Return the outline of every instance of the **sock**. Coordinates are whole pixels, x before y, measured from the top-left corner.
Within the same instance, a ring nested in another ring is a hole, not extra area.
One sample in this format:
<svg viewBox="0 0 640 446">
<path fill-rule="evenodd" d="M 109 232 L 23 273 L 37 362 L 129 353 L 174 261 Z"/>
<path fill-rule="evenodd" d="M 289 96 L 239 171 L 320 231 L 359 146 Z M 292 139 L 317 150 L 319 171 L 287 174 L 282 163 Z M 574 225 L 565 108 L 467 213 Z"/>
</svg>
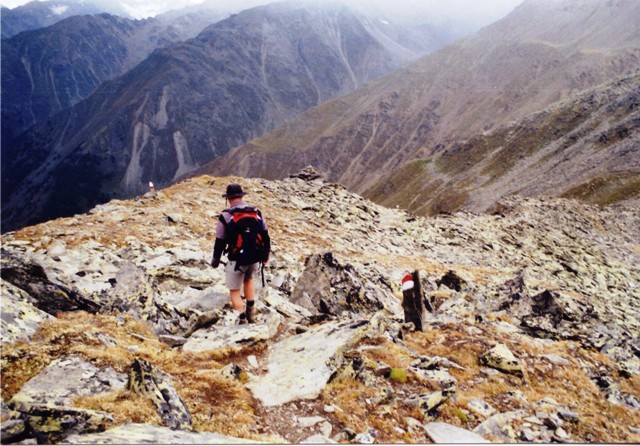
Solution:
<svg viewBox="0 0 640 446">
<path fill-rule="evenodd" d="M 247 307 L 253 307 L 255 303 L 255 301 L 249 301 L 249 299 L 246 303 Z"/>
</svg>

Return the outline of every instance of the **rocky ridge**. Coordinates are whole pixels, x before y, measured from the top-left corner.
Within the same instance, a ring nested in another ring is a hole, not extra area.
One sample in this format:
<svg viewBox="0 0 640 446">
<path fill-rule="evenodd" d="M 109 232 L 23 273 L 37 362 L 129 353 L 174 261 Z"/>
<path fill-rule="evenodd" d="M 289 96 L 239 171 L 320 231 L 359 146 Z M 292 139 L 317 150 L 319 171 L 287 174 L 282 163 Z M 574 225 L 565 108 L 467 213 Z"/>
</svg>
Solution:
<svg viewBox="0 0 640 446">
<path fill-rule="evenodd" d="M 83 215 L 52 221 L 3 235 L 2 272 L 2 441 L 9 443 L 29 438 L 68 443 L 175 442 L 437 442 L 454 434 L 462 442 L 485 440 L 505 442 L 638 442 L 640 423 L 640 306 L 640 211 L 620 206 L 602 208 L 563 199 L 504 198 L 489 214 L 459 213 L 427 219 L 377 205 L 309 171 L 281 181 L 200 176 L 160 191 L 156 197 L 124 201 L 113 200 Z M 221 270 L 208 266 L 217 215 L 224 205 L 221 195 L 230 181 L 240 181 L 249 194 L 246 200 L 264 210 L 273 240 L 273 254 L 258 293 L 259 324 L 234 326 Z M 400 285 L 403 275 L 418 269 L 430 308 L 422 333 L 404 322 Z"/>
</svg>

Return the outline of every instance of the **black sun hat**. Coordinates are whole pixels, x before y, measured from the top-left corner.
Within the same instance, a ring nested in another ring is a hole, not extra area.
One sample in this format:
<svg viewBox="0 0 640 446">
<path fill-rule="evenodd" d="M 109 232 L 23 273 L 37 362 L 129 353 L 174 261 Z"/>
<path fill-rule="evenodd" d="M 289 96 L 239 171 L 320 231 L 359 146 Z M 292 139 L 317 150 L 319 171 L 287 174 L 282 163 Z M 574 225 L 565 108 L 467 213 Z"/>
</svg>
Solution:
<svg viewBox="0 0 640 446">
<path fill-rule="evenodd" d="M 234 183 L 227 185 L 226 193 L 222 195 L 225 198 L 229 198 L 227 199 L 233 198 L 244 197 L 242 196 L 246 195 L 243 191 L 241 185 Z"/>
</svg>

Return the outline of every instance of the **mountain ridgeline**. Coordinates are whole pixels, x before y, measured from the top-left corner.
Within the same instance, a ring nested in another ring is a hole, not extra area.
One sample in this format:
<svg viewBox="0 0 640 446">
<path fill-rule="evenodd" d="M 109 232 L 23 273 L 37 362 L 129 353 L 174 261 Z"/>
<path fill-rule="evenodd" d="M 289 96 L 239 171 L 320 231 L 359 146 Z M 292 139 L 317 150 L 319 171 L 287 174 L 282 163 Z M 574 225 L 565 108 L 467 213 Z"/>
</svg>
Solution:
<svg viewBox="0 0 640 446">
<path fill-rule="evenodd" d="M 116 1 L 92 1 L 56 0 L 54 1 L 33 1 L 12 9 L 2 7 L 0 16 L 1 22 L 1 34 L 2 38 L 12 37 L 24 31 L 37 29 L 50 26 L 64 19 L 74 16 L 92 14 L 109 13 L 124 17 L 128 17 L 127 11 Z"/>
<path fill-rule="evenodd" d="M 337 182 L 384 204 L 406 206 L 423 215 L 460 209 L 485 210 L 499 197 L 510 194 L 572 196 L 603 204 L 637 199 L 640 194 L 638 88 L 640 63 L 639 2 L 624 0 L 606 2 L 597 0 L 529 1 L 516 8 L 511 14 L 474 35 L 446 47 L 351 94 L 307 111 L 298 119 L 243 146 L 198 171 L 217 175 L 232 174 L 278 179 L 311 164 Z"/>
<path fill-rule="evenodd" d="M 150 180 L 161 186 L 171 183 L 231 149 L 276 128 L 311 107 L 349 92 L 404 65 L 444 43 L 428 28 L 403 34 L 391 23 L 367 18 L 339 5 L 317 6 L 295 3 L 278 3 L 245 11 L 208 27 L 195 38 L 156 51 L 124 75 L 103 84 L 86 99 L 22 134 L 5 150 L 2 169 L 3 231 L 51 218 L 83 211 L 112 197 L 131 196 L 145 191 Z M 402 35 L 403 44 L 393 39 Z"/>
</svg>

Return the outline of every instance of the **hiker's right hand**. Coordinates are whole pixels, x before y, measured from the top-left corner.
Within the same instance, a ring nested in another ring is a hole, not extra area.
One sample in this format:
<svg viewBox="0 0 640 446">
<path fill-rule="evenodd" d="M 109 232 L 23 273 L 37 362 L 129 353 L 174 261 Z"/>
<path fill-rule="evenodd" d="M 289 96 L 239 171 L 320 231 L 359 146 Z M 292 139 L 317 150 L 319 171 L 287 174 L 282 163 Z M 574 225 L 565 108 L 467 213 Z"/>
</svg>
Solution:
<svg viewBox="0 0 640 446">
<path fill-rule="evenodd" d="M 211 266 L 214 268 L 216 268 L 218 267 L 220 263 L 220 259 L 213 258 L 211 262 Z"/>
</svg>

